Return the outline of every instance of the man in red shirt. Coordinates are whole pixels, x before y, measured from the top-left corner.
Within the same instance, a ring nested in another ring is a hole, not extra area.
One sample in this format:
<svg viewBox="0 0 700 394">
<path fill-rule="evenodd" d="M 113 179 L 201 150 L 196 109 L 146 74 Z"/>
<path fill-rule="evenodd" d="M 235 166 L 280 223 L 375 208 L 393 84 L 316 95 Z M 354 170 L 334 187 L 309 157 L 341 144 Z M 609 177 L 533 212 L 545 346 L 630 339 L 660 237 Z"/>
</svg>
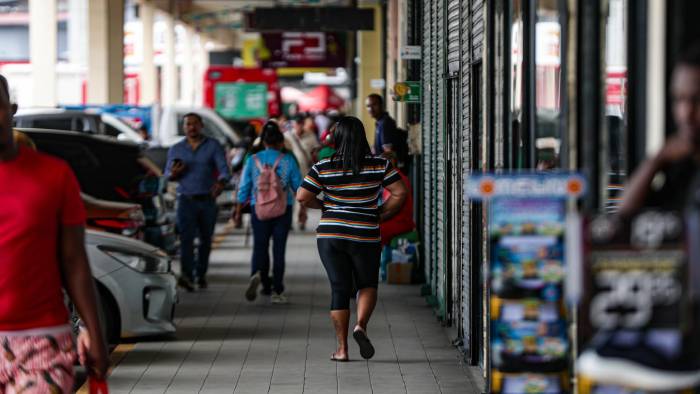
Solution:
<svg viewBox="0 0 700 394">
<path fill-rule="evenodd" d="M 74 378 L 73 363 L 76 356 L 76 349 L 63 296 L 62 287 L 66 290 L 85 324 L 87 335 L 82 335 L 78 345 L 81 360 L 91 375 L 99 379 L 104 377 L 108 365 L 106 348 L 97 315 L 96 293 L 84 245 L 84 227 L 85 215 L 77 181 L 67 164 L 59 160 L 23 147 L 17 147 L 13 139 L 12 120 L 17 107 L 10 102 L 7 80 L 0 75 L 0 346 L 0 393 L 28 393 L 71 392 Z"/>
</svg>

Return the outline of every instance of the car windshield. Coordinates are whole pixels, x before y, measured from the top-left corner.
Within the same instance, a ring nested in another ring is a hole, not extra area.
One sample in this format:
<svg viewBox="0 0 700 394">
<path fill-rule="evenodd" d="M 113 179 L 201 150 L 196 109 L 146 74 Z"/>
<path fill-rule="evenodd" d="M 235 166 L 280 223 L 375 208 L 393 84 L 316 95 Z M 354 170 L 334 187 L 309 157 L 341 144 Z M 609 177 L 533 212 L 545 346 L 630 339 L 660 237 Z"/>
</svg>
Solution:
<svg viewBox="0 0 700 394">
<path fill-rule="evenodd" d="M 121 118 L 114 116 L 108 116 L 103 116 L 103 123 L 105 126 L 105 130 L 106 134 L 114 137 L 118 137 L 122 135 L 124 139 L 135 142 L 139 143 L 144 142 L 143 138 L 137 132 L 128 122 Z"/>
</svg>

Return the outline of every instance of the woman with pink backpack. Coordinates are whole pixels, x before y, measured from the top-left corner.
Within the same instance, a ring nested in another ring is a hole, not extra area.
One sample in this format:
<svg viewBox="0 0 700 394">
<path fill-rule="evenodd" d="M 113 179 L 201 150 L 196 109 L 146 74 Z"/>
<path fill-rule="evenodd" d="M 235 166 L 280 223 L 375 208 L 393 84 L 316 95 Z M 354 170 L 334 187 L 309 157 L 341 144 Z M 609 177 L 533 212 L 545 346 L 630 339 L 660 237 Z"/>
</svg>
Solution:
<svg viewBox="0 0 700 394">
<path fill-rule="evenodd" d="M 296 191 L 301 183 L 301 173 L 295 160 L 291 155 L 280 152 L 285 141 L 277 123 L 269 121 L 263 127 L 261 138 L 266 150 L 256 153 L 247 160 L 239 186 L 238 197 L 239 204 L 234 215 L 234 222 L 240 222 L 242 203 L 250 202 L 251 208 L 251 222 L 253 230 L 254 243 L 252 257 L 252 272 L 248 288 L 245 295 L 250 302 L 256 299 L 259 285 L 263 286 L 261 294 L 271 296 L 271 303 L 287 303 L 283 280 L 285 268 L 285 258 L 287 237 L 292 225 L 292 208 Z M 270 262 L 269 245 L 271 238 L 273 243 L 273 276 L 271 281 L 269 276 Z"/>
</svg>

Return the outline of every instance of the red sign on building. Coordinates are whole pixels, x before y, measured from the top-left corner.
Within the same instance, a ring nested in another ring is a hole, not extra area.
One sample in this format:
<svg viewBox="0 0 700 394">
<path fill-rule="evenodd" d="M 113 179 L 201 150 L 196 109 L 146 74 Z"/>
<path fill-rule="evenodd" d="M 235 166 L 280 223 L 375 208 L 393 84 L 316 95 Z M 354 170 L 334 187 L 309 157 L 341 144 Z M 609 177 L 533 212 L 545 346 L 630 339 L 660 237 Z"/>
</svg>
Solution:
<svg viewBox="0 0 700 394">
<path fill-rule="evenodd" d="M 347 37 L 345 33 L 327 32 L 287 32 L 283 33 L 262 33 L 264 47 L 260 56 L 264 68 L 293 67 L 346 67 L 346 61 Z"/>
</svg>

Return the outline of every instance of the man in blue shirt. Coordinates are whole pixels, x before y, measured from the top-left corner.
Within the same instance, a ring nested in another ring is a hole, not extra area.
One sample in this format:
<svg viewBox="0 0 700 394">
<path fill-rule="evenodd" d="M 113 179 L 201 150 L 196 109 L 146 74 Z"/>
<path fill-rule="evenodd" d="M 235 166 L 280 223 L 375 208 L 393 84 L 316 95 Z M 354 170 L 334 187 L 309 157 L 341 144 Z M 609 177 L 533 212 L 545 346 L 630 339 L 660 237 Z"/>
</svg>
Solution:
<svg viewBox="0 0 700 394">
<path fill-rule="evenodd" d="M 375 94 L 370 94 L 366 100 L 366 107 L 370 115 L 376 120 L 375 139 L 372 148 L 374 155 L 380 155 L 387 151 L 392 151 L 398 153 L 401 143 L 398 132 L 396 123 L 386 111 L 384 107 L 384 101 L 381 95 Z"/>
<path fill-rule="evenodd" d="M 221 193 L 229 177 L 229 169 L 226 163 L 224 150 L 218 142 L 202 134 L 203 125 L 202 118 L 196 113 L 185 114 L 183 127 L 186 138 L 169 149 L 166 167 L 166 175 L 173 181 L 180 182 L 177 189 L 178 197 L 177 220 L 181 241 L 181 275 L 177 283 L 188 291 L 193 291 L 195 277 L 200 288 L 207 288 L 206 275 L 218 210 L 216 199 Z M 199 237 L 198 255 L 196 261 L 194 255 L 194 238 Z"/>
</svg>

